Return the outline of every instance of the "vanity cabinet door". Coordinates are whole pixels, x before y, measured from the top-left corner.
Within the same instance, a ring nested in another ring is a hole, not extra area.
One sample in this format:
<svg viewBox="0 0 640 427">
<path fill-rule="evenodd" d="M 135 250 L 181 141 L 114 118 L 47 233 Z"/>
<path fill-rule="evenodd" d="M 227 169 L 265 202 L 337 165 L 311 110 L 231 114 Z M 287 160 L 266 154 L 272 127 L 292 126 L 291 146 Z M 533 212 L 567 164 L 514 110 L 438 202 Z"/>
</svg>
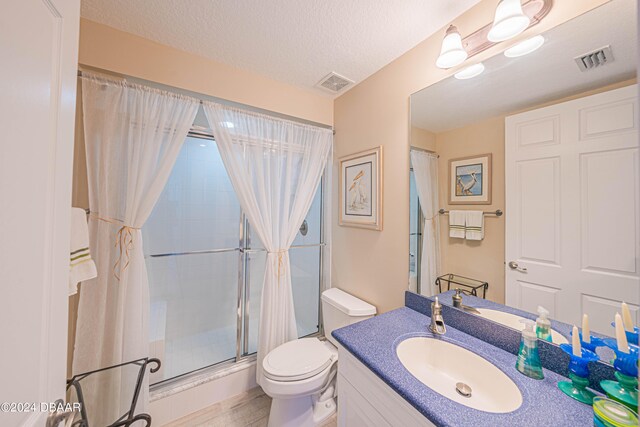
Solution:
<svg viewBox="0 0 640 427">
<path fill-rule="evenodd" d="M 404 427 L 424 427 L 435 426 L 429 420 L 384 382 L 367 367 L 341 346 L 339 350 L 338 377 L 338 425 L 342 427 L 376 427 L 381 426 Z"/>
<path fill-rule="evenodd" d="M 362 426 L 381 427 L 392 426 L 382 416 L 369 401 L 368 401 L 340 374 L 338 378 L 339 399 L 338 424 L 341 427 L 352 427 Z"/>
</svg>

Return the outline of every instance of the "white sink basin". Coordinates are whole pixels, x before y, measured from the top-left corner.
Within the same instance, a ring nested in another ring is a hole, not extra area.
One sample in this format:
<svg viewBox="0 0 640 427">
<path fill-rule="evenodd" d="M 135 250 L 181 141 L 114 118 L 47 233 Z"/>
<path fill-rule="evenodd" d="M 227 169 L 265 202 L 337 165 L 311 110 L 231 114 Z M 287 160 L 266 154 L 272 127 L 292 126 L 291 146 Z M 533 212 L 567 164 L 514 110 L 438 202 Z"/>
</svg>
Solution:
<svg viewBox="0 0 640 427">
<path fill-rule="evenodd" d="M 483 411 L 495 413 L 506 413 L 514 411 L 522 405 L 522 395 L 515 383 L 503 372 L 491 363 L 480 356 L 459 346 L 442 340 L 425 337 L 416 337 L 404 340 L 398 346 L 396 351 L 401 362 L 410 373 L 427 386 L 442 395 L 463 405 Z M 470 396 L 466 397 L 460 394 L 457 390 L 459 382 L 465 384 L 470 388 Z"/>
<path fill-rule="evenodd" d="M 497 310 L 478 308 L 476 309 L 481 313 L 480 316 L 514 329 L 520 331 L 524 330 L 525 325 L 520 320 L 524 319 L 523 317 Z M 551 332 L 552 343 L 558 344 L 568 343 L 568 340 L 562 335 L 553 329 Z"/>
</svg>

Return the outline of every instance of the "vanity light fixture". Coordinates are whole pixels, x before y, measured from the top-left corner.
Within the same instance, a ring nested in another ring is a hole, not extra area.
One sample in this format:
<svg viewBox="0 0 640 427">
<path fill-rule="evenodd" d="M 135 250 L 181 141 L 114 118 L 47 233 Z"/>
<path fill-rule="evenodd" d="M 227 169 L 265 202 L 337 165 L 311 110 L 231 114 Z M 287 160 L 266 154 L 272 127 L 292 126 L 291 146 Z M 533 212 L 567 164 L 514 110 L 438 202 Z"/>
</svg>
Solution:
<svg viewBox="0 0 640 427">
<path fill-rule="evenodd" d="M 515 37 L 524 31 L 537 25 L 546 17 L 552 8 L 554 0 L 498 0 L 494 20 L 462 38 L 456 27 L 452 25 L 448 28 L 444 37 L 440 54 L 436 61 L 437 67 L 445 69 L 454 67 L 494 46 L 498 43 Z"/>
<path fill-rule="evenodd" d="M 445 37 L 444 37 L 440 54 L 436 62 L 436 66 L 440 68 L 447 69 L 459 65 L 467 59 L 468 55 L 462 44 L 462 40 L 460 34 L 455 26 L 450 25 L 446 31 Z"/>
<path fill-rule="evenodd" d="M 521 42 L 513 46 L 505 51 L 504 55 L 509 58 L 514 58 L 526 55 L 533 52 L 538 49 L 544 44 L 545 40 L 542 35 L 537 35 Z"/>
<path fill-rule="evenodd" d="M 454 78 L 461 80 L 470 79 L 479 75 L 483 73 L 485 69 L 485 67 L 482 62 L 475 64 L 470 66 L 454 74 Z"/>
<path fill-rule="evenodd" d="M 501 42 L 512 38 L 523 32 L 531 23 L 530 19 L 523 11 L 521 0 L 500 0 L 496 9 L 493 25 L 489 32 L 487 37 L 490 42 Z"/>
</svg>

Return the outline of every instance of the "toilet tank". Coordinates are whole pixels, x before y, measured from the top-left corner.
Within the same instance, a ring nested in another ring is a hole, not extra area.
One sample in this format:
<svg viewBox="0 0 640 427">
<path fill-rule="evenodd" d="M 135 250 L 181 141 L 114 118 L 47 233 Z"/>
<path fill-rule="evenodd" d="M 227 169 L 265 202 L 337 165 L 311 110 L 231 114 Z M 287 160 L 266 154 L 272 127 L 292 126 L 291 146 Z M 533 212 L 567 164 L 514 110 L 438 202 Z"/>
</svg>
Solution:
<svg viewBox="0 0 640 427">
<path fill-rule="evenodd" d="M 322 293 L 321 302 L 322 300 L 322 313 L 324 325 L 324 333 L 326 338 L 336 346 L 338 344 L 331 334 L 333 330 L 373 317 L 376 313 L 376 307 L 337 288 L 330 288 Z"/>
</svg>

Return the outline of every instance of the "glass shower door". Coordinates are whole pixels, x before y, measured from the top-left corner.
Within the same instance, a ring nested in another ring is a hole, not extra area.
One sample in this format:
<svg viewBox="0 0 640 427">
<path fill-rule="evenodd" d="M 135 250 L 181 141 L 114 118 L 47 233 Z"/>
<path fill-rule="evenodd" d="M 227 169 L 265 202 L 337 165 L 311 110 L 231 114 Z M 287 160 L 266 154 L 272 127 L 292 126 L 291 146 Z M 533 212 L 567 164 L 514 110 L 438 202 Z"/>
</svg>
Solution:
<svg viewBox="0 0 640 427">
<path fill-rule="evenodd" d="M 144 249 L 150 287 L 150 356 L 162 359 L 162 369 L 151 377 L 151 384 L 162 381 L 227 360 L 235 358 L 237 345 L 238 272 L 240 260 L 239 239 L 241 210 L 216 145 L 212 140 L 188 137 L 185 142 L 162 195 L 143 229 Z"/>
<path fill-rule="evenodd" d="M 217 364 L 223 369 L 225 361 L 237 361 L 256 352 L 262 288 L 266 256 L 266 251 L 243 214 L 214 140 L 201 137 L 187 137 L 162 194 L 143 230 L 144 250 L 150 290 L 150 356 L 162 359 L 161 370 L 151 375 L 150 382 L 154 384 Z M 317 190 L 309 212 L 290 249 L 290 256 L 294 304 L 299 337 L 317 333 L 319 329 L 319 298 L 322 276 L 323 228 L 322 183 Z"/>
</svg>

